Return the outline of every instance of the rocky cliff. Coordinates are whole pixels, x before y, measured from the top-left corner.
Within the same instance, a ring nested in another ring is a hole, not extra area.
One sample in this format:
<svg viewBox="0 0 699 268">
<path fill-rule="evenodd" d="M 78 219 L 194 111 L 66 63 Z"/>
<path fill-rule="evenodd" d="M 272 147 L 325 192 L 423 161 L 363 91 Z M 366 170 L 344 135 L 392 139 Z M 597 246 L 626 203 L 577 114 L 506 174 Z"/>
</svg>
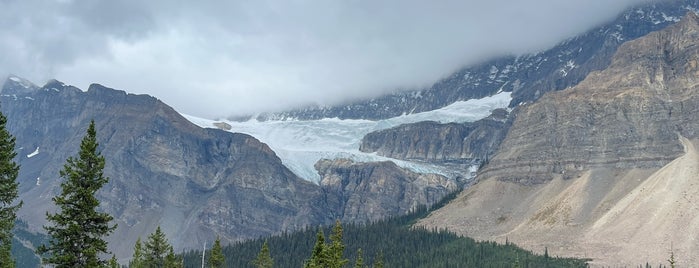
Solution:
<svg viewBox="0 0 699 268">
<path fill-rule="evenodd" d="M 681 266 L 696 264 L 699 236 L 694 227 L 699 220 L 698 200 L 699 184 L 696 144 L 699 140 L 699 48 L 699 18 L 692 11 L 678 23 L 620 46 L 607 69 L 592 73 L 574 88 L 547 94 L 537 102 L 521 107 L 508 134 L 493 158 L 478 174 L 479 183 L 464 192 L 456 200 L 423 221 L 422 225 L 444 227 L 480 239 L 508 240 L 537 250 L 548 248 L 550 254 L 570 255 L 594 258 L 595 264 L 611 266 L 664 263 L 672 246 Z"/>
<path fill-rule="evenodd" d="M 24 85 L 11 79 L 6 84 L 7 94 L 3 90 L 2 109 L 8 118 L 8 130 L 18 138 L 20 171 L 20 195 L 25 204 L 19 215 L 38 229 L 44 222 L 44 211 L 52 208 L 51 198 L 58 193 L 60 181 L 58 172 L 67 157 L 75 154 L 88 122 L 95 119 L 102 152 L 107 161 L 104 173 L 112 179 L 99 194 L 104 209 L 116 217 L 119 227 L 110 242 L 110 247 L 124 258 L 138 236 L 144 237 L 160 224 L 177 248 L 198 247 L 219 235 L 226 241 L 230 241 L 330 222 L 318 187 L 297 177 L 287 169 L 269 148 L 251 136 L 198 127 L 190 123 L 171 108 L 153 97 L 142 95 L 133 95 L 94 84 L 86 92 L 53 80 L 41 88 Z"/>
<path fill-rule="evenodd" d="M 320 184 L 327 195 L 327 201 L 332 211 L 336 211 L 334 217 L 346 221 L 375 221 L 391 215 L 401 215 L 421 205 L 431 205 L 458 188 L 455 182 L 443 176 L 435 174 L 420 174 L 398 167 L 395 163 L 387 161 L 383 162 L 359 163 L 346 159 L 338 159 L 332 160 L 322 159 L 315 166 L 321 176 Z"/>
<path fill-rule="evenodd" d="M 364 152 L 376 153 L 380 155 L 398 159 L 437 162 L 462 162 L 467 164 L 484 161 L 490 158 L 504 138 L 509 128 L 508 113 L 505 109 L 497 109 L 490 117 L 474 122 L 442 124 L 430 121 L 402 125 L 392 128 L 369 133 L 361 141 L 360 150 Z"/>
</svg>

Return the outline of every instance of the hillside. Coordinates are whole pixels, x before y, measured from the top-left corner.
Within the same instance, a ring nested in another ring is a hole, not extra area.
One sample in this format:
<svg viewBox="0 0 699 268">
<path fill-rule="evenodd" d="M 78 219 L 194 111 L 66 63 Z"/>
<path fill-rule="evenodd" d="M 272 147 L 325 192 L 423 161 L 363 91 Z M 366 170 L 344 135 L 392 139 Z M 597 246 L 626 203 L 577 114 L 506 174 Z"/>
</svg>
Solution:
<svg viewBox="0 0 699 268">
<path fill-rule="evenodd" d="M 550 253 L 593 258 L 596 265 L 637 265 L 647 261 L 653 264 L 661 263 L 668 258 L 671 247 L 682 265 L 697 263 L 698 237 L 691 227 L 699 220 L 695 193 L 699 190 L 695 144 L 699 141 L 698 111 L 699 95 L 699 48 L 695 45 L 699 34 L 699 18 L 691 11 L 679 22 L 662 30 L 623 44 L 613 57 L 609 68 L 591 74 L 575 87 L 543 96 L 538 102 L 520 107 L 511 129 L 493 158 L 479 173 L 477 184 L 465 191 L 454 201 L 421 222 L 421 226 L 447 228 L 458 233 L 481 239 L 509 240 L 531 249 L 549 248 Z"/>
</svg>

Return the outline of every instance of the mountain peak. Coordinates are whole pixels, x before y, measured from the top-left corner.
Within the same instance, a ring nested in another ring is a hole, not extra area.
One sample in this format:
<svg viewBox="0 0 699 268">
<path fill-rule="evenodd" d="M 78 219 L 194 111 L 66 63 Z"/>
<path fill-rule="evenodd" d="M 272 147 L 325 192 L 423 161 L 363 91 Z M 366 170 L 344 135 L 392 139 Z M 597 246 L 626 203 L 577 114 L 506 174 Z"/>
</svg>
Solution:
<svg viewBox="0 0 699 268">
<path fill-rule="evenodd" d="M 5 94 L 17 94 L 29 92 L 38 89 L 38 86 L 37 86 L 28 80 L 15 75 L 10 74 L 7 78 L 1 90 Z"/>
</svg>

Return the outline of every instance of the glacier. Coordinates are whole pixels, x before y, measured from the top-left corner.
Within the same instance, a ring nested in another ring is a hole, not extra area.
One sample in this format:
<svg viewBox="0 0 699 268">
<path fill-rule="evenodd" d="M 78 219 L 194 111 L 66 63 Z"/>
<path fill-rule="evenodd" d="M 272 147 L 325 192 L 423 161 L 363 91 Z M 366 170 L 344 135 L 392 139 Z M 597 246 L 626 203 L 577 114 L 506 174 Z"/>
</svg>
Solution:
<svg viewBox="0 0 699 268">
<path fill-rule="evenodd" d="M 270 146 L 290 170 L 300 177 L 319 184 L 320 176 L 313 166 L 320 159 L 348 158 L 358 162 L 391 161 L 400 166 L 419 173 L 434 173 L 452 177 L 452 173 L 447 167 L 425 163 L 400 160 L 379 156 L 374 153 L 365 153 L 358 150 L 362 138 L 367 134 L 374 131 L 391 128 L 399 125 L 424 121 L 434 121 L 442 123 L 455 123 L 472 122 L 487 117 L 494 110 L 500 108 L 506 108 L 512 99 L 510 92 L 502 92 L 495 95 L 483 98 L 457 102 L 443 108 L 431 111 L 404 115 L 384 120 L 365 120 L 328 118 L 317 120 L 283 120 L 261 121 L 254 119 L 248 121 L 240 122 L 225 120 L 213 120 L 182 114 L 189 121 L 201 127 L 208 128 L 217 128 L 213 123 L 224 122 L 231 126 L 230 132 L 235 132 L 249 134 Z"/>
</svg>

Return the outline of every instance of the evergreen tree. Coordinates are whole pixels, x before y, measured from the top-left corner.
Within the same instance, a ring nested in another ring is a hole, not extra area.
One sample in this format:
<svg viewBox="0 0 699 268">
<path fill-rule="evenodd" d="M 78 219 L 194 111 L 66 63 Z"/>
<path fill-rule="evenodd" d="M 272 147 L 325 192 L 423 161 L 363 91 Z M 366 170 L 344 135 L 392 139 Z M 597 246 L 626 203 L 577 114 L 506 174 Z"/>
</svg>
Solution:
<svg viewBox="0 0 699 268">
<path fill-rule="evenodd" d="M 343 231 L 341 223 L 339 220 L 337 220 L 330 236 L 330 243 L 327 247 L 326 253 L 327 263 L 327 267 L 332 268 L 339 268 L 344 266 L 348 261 L 348 259 L 343 258 L 343 254 L 345 246 L 342 241 Z"/>
<path fill-rule="evenodd" d="M 672 249 L 670 253 L 670 258 L 668 260 L 669 263 L 671 268 L 675 268 L 676 261 L 674 257 L 674 252 Z"/>
<path fill-rule="evenodd" d="M 144 266 L 150 268 L 160 268 L 164 267 L 167 255 L 172 249 L 172 248 L 164 234 L 159 225 L 155 232 L 149 235 L 148 239 L 145 245 L 145 249 L 144 260 L 145 258 Z"/>
<path fill-rule="evenodd" d="M 357 268 L 364 268 L 364 264 L 362 250 L 360 247 L 357 251 L 357 255 L 354 267 Z"/>
<path fill-rule="evenodd" d="M 169 246 L 169 250 L 167 255 L 165 256 L 164 265 L 163 267 L 170 268 L 182 268 L 183 266 L 182 261 L 179 257 L 175 255 L 172 246 Z"/>
<path fill-rule="evenodd" d="M 134 248 L 134 252 L 132 258 L 132 259 L 129 263 L 129 267 L 132 268 L 143 268 L 145 267 L 144 262 L 145 262 L 143 249 L 142 248 L 141 238 L 139 237 L 136 242 Z"/>
<path fill-rule="evenodd" d="M 60 172 L 60 176 L 65 179 L 61 184 L 61 193 L 52 199 L 58 208 L 58 212 L 54 214 L 47 212 L 47 220 L 52 224 L 44 227 L 51 238 L 48 245 L 43 245 L 38 248 L 38 253 L 43 255 L 43 263 L 52 264 L 56 267 L 99 267 L 107 263 L 98 256 L 107 252 L 107 244 L 103 238 L 114 231 L 116 225 L 109 225 L 114 218 L 107 213 L 96 211 L 100 203 L 95 194 L 110 179 L 102 175 L 105 161 L 98 150 L 94 120 L 90 122 L 86 135 L 82 140 L 78 157 L 69 157 L 64 167 Z"/>
<path fill-rule="evenodd" d="M 16 179 L 18 175 L 19 167 L 13 160 L 16 155 L 15 149 L 15 139 L 6 129 L 7 118 L 0 112 L 0 268 L 10 268 L 15 267 L 15 262 L 11 255 L 11 246 L 13 237 L 12 232 L 16 218 L 16 212 L 21 207 L 22 202 L 15 202 L 18 197 L 18 183 Z"/>
<path fill-rule="evenodd" d="M 210 268 L 220 268 L 224 267 L 225 262 L 225 258 L 223 254 L 222 249 L 220 242 L 220 238 L 218 237 L 217 237 L 211 250 L 211 253 L 208 260 Z M 266 242 L 265 245 L 266 247 Z"/>
<path fill-rule="evenodd" d="M 384 267 L 383 252 L 381 251 L 379 251 L 378 255 L 375 257 L 374 262 L 372 266 L 374 268 L 382 268 Z"/>
<path fill-rule="evenodd" d="M 325 241 L 325 236 L 323 232 L 322 227 L 318 232 L 316 236 L 316 243 L 314 246 L 311 257 L 306 261 L 305 268 L 321 268 L 325 267 L 326 262 L 325 253 L 326 248 Z"/>
<path fill-rule="evenodd" d="M 115 257 L 114 253 L 108 263 L 107 267 L 110 268 L 120 268 L 120 267 L 116 259 L 116 255 Z"/>
<path fill-rule="evenodd" d="M 260 252 L 257 257 L 253 262 L 254 266 L 257 268 L 272 268 L 273 266 L 273 260 L 272 258 L 269 250 L 267 241 L 265 241 L 262 246 Z"/>
</svg>

